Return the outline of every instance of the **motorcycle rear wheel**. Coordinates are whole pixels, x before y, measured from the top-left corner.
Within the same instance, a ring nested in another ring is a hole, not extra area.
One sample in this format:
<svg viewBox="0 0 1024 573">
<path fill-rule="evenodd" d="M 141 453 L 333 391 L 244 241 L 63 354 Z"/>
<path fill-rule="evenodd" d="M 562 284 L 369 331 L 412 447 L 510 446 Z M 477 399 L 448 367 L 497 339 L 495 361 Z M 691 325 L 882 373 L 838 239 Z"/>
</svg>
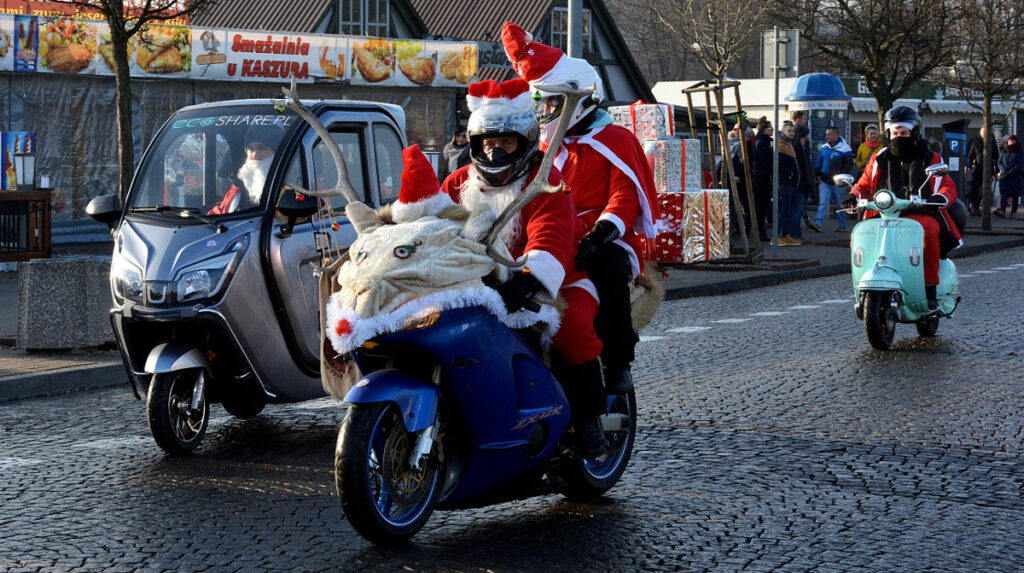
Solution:
<svg viewBox="0 0 1024 573">
<path fill-rule="evenodd" d="M 563 493 L 569 501 L 587 501 L 599 497 L 613 487 L 621 477 L 629 462 L 636 434 L 637 407 L 634 390 L 624 393 L 607 396 L 609 414 L 624 416 L 625 430 L 605 431 L 606 449 L 601 456 L 591 459 L 578 459 L 572 462 L 565 476 L 567 485 Z"/>
<path fill-rule="evenodd" d="M 440 488 L 442 474 L 433 456 L 428 457 L 426 467 L 418 472 L 408 466 L 417 435 L 407 431 L 398 408 L 393 403 L 351 404 L 341 426 L 336 449 L 335 466 L 336 486 L 343 510 L 353 528 L 366 539 L 378 545 L 395 545 L 406 541 L 424 526 L 432 514 Z"/>
<path fill-rule="evenodd" d="M 868 292 L 864 304 L 864 322 L 865 332 L 869 342 L 872 347 L 879 350 L 887 350 L 892 344 L 895 331 L 896 320 L 890 305 L 891 292 Z"/>
<path fill-rule="evenodd" d="M 933 337 L 936 335 L 939 325 L 940 317 L 934 314 L 920 319 L 914 324 L 920 337 Z"/>
<path fill-rule="evenodd" d="M 195 411 L 190 410 L 194 395 L 198 390 L 198 376 L 202 369 L 190 369 L 160 374 L 155 374 L 150 383 L 147 398 L 147 417 L 152 436 L 160 448 L 172 455 L 179 455 L 191 453 L 201 442 L 207 429 L 209 420 L 209 406 L 204 390 L 199 398 L 199 408 Z"/>
</svg>

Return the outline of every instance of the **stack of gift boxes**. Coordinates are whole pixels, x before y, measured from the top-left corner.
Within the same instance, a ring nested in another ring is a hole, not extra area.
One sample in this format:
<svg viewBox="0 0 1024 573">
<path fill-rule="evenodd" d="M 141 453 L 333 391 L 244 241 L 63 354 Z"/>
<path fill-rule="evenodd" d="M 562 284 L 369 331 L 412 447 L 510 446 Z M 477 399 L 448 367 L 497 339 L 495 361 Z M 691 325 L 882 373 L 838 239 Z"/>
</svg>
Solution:
<svg viewBox="0 0 1024 573">
<path fill-rule="evenodd" d="M 632 131 L 640 141 L 652 169 L 662 217 L 662 228 L 656 238 L 648 238 L 648 256 L 654 261 L 664 263 L 693 263 L 728 258 L 730 254 L 729 211 L 729 199 L 727 190 L 702 189 L 703 178 L 700 141 L 695 139 L 682 139 L 675 136 L 672 108 L 669 104 L 646 104 L 638 102 L 628 106 L 613 106 L 608 109 L 614 123 Z"/>
</svg>

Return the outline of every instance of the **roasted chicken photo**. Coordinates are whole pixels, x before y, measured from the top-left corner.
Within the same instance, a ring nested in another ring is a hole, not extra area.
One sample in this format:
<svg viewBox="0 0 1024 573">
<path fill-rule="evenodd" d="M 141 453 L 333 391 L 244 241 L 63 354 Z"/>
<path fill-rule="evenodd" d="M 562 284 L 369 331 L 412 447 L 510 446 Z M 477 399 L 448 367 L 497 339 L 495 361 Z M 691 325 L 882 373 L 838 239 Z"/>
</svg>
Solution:
<svg viewBox="0 0 1024 573">
<path fill-rule="evenodd" d="M 81 45 L 69 45 L 50 48 L 48 52 L 48 65 L 49 69 L 55 72 L 68 73 L 76 73 L 87 67 L 91 61 L 92 55 L 89 49 Z"/>
<path fill-rule="evenodd" d="M 393 69 L 394 56 L 386 41 L 379 41 L 369 40 L 363 45 L 353 43 L 355 64 L 360 73 L 367 81 L 378 82 L 389 78 Z"/>
<path fill-rule="evenodd" d="M 433 58 L 429 57 L 418 57 L 399 58 L 398 65 L 403 74 L 413 82 L 421 85 L 428 86 L 432 84 L 435 76 L 435 64 Z"/>
</svg>

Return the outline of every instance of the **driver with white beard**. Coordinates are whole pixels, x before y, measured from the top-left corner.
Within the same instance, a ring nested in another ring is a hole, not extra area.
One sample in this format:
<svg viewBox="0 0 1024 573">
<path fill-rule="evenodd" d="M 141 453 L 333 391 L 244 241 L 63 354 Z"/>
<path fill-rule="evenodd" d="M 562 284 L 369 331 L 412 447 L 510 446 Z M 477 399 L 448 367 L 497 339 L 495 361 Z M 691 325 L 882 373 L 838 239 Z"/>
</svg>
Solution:
<svg viewBox="0 0 1024 573">
<path fill-rule="evenodd" d="M 245 160 L 237 172 L 237 178 L 232 178 L 232 184 L 219 204 L 208 211 L 206 215 L 220 215 L 259 205 L 261 201 L 267 176 L 275 154 L 274 152 L 281 139 L 281 127 L 275 126 L 252 126 L 246 132 L 244 140 Z"/>
<path fill-rule="evenodd" d="M 520 311 L 533 296 L 548 302 L 559 295 L 566 304 L 559 330 L 552 340 L 553 358 L 552 371 L 563 385 L 570 403 L 580 454 L 585 458 L 597 457 L 604 449 L 604 436 L 598 417 L 606 411 L 604 385 L 599 361 L 602 345 L 593 327 L 598 308 L 595 288 L 585 273 L 574 270 L 573 259 L 583 228 L 575 213 L 573 200 L 567 187 L 560 192 L 540 195 L 527 204 L 501 231 L 499 236 L 514 257 L 525 263 L 508 281 L 495 287 L 510 313 Z M 528 83 L 521 79 L 514 79 L 500 84 L 489 80 L 469 85 L 467 100 L 471 113 L 467 128 L 472 163 L 457 170 L 445 179 L 442 188 L 454 201 L 472 210 L 483 203 L 498 215 L 524 190 L 537 173 L 542 155 L 538 149 L 539 124 L 532 110 Z M 547 181 L 553 186 L 563 181 L 559 170 L 553 167 Z"/>
</svg>

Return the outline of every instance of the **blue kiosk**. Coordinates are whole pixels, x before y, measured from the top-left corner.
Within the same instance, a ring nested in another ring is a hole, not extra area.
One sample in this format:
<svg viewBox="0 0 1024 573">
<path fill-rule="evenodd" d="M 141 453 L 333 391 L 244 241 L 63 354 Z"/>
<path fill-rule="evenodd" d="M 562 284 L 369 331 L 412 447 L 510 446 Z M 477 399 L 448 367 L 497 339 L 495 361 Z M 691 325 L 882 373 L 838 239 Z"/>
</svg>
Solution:
<svg viewBox="0 0 1024 573">
<path fill-rule="evenodd" d="M 810 156 L 812 167 L 816 161 L 820 146 L 826 142 L 826 129 L 831 126 L 838 128 L 840 134 L 849 144 L 850 140 L 850 130 L 849 107 L 852 97 L 847 95 L 839 78 L 831 74 L 823 73 L 812 73 L 799 76 L 793 85 L 790 92 L 784 99 L 789 111 L 802 110 L 807 111 L 810 134 Z"/>
</svg>

